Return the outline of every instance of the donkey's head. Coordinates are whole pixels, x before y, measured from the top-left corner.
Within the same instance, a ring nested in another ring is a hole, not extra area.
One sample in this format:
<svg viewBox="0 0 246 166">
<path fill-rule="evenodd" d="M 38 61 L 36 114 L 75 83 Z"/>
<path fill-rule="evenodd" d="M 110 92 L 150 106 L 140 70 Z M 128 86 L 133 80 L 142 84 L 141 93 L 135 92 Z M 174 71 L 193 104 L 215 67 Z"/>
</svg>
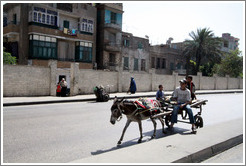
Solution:
<svg viewBox="0 0 246 166">
<path fill-rule="evenodd" d="M 111 115 L 110 122 L 113 124 L 115 124 L 115 122 L 121 120 L 122 116 L 122 107 L 124 98 L 120 99 L 118 99 L 115 95 L 115 98 L 112 106 L 111 107 Z"/>
</svg>

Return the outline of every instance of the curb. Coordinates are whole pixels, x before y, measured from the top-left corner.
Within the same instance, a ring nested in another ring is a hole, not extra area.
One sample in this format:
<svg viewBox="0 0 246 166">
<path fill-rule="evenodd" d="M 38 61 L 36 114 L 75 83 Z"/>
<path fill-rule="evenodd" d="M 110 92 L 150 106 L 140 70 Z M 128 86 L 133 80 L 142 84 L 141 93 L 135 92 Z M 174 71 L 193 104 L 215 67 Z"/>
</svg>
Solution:
<svg viewBox="0 0 246 166">
<path fill-rule="evenodd" d="M 217 144 L 213 145 L 212 146 L 202 150 L 194 153 L 172 162 L 173 163 L 200 163 L 200 162 L 209 158 L 220 153 L 233 147 L 242 143 L 243 143 L 243 134 L 240 135 L 222 142 Z"/>
<path fill-rule="evenodd" d="M 29 105 L 46 104 L 51 104 L 63 102 L 63 103 L 76 102 L 77 102 L 95 101 L 96 97 L 93 98 L 80 99 L 62 100 L 44 101 L 26 102 L 7 103 L 3 103 L 3 105 L 4 107 L 9 106 L 18 106 Z M 217 91 L 197 92 L 196 95 L 207 94 L 217 94 L 234 93 L 243 93 L 243 90 L 239 90 L 237 91 Z M 145 95 L 121 96 L 117 97 L 120 99 L 124 98 L 127 99 L 137 98 L 144 97 L 155 97 L 156 95 L 154 94 L 152 95 Z M 171 95 L 171 92 L 169 92 L 164 95 L 166 96 Z M 110 97 L 110 100 L 113 100 L 114 98 L 115 97 Z"/>
</svg>

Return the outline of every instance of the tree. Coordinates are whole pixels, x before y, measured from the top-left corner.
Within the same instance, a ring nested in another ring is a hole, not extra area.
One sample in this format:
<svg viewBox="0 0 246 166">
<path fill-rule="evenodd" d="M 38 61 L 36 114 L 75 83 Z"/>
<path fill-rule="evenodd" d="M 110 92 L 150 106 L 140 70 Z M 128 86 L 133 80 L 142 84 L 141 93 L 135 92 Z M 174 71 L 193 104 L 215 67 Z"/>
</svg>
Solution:
<svg viewBox="0 0 246 166">
<path fill-rule="evenodd" d="M 220 50 L 222 39 L 215 37 L 212 31 L 206 28 L 202 28 L 204 29 L 197 29 L 197 32 L 192 31 L 189 35 L 192 39 L 193 40 L 185 40 L 184 45 L 184 51 L 183 53 L 186 58 L 188 63 L 191 59 L 192 60 L 196 62 L 195 72 L 197 73 L 198 72 L 201 65 L 209 62 L 218 63 L 220 62 L 222 53 Z M 188 66 L 189 68 L 189 64 L 187 64 Z"/>
<path fill-rule="evenodd" d="M 222 60 L 220 64 L 216 64 L 213 68 L 213 72 L 219 75 L 219 76 L 223 76 L 228 75 L 231 77 L 239 77 L 237 76 L 243 77 L 243 57 L 241 55 L 241 51 L 240 51 L 237 49 L 232 51 L 228 54 L 225 54 L 225 56 Z"/>
<path fill-rule="evenodd" d="M 16 60 L 17 62 L 16 57 L 11 56 L 11 54 L 7 52 L 5 52 L 5 48 L 4 47 L 3 56 L 3 64 L 16 64 Z"/>
</svg>

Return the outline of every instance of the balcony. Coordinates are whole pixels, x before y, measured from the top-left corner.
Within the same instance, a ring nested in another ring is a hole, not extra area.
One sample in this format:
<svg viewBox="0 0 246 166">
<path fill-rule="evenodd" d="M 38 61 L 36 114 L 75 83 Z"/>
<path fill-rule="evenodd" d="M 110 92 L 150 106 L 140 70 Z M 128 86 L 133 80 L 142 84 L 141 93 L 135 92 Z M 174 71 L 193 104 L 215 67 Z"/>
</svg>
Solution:
<svg viewBox="0 0 246 166">
<path fill-rule="evenodd" d="M 104 26 L 105 29 L 108 29 L 113 32 L 117 32 L 121 31 L 121 26 L 119 24 L 113 23 L 105 23 Z"/>
<path fill-rule="evenodd" d="M 113 42 L 108 42 L 110 43 L 105 43 L 105 50 L 107 51 L 116 52 L 120 52 L 121 45 Z"/>
</svg>

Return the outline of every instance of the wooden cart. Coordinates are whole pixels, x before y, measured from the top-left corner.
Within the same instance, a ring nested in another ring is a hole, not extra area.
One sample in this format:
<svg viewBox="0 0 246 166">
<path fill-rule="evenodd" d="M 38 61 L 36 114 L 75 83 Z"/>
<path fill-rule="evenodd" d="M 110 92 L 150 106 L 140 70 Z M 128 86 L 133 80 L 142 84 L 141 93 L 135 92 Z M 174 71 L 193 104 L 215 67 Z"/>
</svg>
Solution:
<svg viewBox="0 0 246 166">
<path fill-rule="evenodd" d="M 162 113 L 161 113 L 151 116 L 154 118 L 163 117 L 161 118 L 165 119 L 165 124 L 169 127 L 170 127 L 171 121 L 171 117 L 174 105 L 178 104 L 177 103 L 176 101 L 171 101 L 170 98 L 171 98 L 169 95 L 168 98 L 167 96 L 163 102 L 162 100 L 162 103 L 163 107 L 161 108 L 165 111 Z M 193 100 L 191 105 L 191 108 L 199 109 L 198 113 L 194 116 L 195 122 L 196 129 L 197 128 L 202 128 L 203 126 L 203 118 L 201 117 L 202 111 L 202 106 L 207 104 L 205 103 L 209 101 L 207 100 L 197 99 L 199 100 Z M 178 122 L 189 123 L 189 122 L 186 117 L 187 117 L 187 114 L 185 110 L 179 110 L 178 114 L 180 114 L 181 115 L 183 120 L 178 120 Z M 189 117 L 188 119 L 189 121 Z"/>
</svg>

